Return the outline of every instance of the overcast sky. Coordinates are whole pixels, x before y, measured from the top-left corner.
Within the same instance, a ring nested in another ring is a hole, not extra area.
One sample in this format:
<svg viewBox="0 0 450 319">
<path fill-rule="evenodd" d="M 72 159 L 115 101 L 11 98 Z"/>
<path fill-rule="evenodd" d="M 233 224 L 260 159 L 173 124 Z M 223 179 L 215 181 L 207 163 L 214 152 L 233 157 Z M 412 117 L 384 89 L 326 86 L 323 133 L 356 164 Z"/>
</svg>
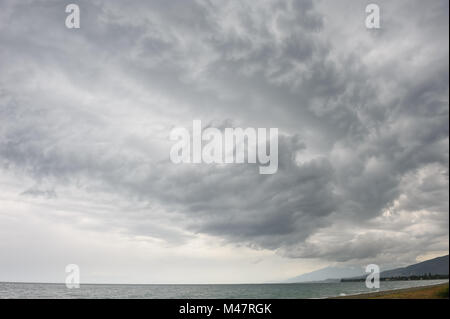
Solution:
<svg viewBox="0 0 450 319">
<path fill-rule="evenodd" d="M 365 26 L 367 1 L 226 1 L 220 0 L 74 1 L 81 9 L 81 29 L 66 29 L 66 1 L 0 1 L 0 281 L 42 281 L 65 282 L 65 264 L 79 264 L 82 282 L 165 283 L 267 282 L 285 279 L 329 265 L 376 263 L 383 266 L 403 265 L 448 253 L 449 187 L 449 4 L 447 0 L 418 1 L 375 1 L 381 7 L 381 28 L 369 30 Z M 257 164 L 175 165 L 169 159 L 171 129 L 178 126 L 191 127 L 195 118 L 212 127 L 279 127 L 279 170 L 273 175 L 259 175 Z"/>
</svg>

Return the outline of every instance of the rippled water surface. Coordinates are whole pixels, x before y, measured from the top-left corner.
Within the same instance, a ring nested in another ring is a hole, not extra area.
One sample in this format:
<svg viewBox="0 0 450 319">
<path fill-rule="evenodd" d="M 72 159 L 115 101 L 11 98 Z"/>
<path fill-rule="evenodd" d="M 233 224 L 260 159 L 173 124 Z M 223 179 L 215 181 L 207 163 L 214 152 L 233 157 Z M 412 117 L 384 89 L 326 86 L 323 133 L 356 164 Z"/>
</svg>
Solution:
<svg viewBox="0 0 450 319">
<path fill-rule="evenodd" d="M 348 282 L 344 283 L 309 283 L 287 284 L 262 284 L 208 285 L 113 285 L 89 284 L 81 285 L 79 289 L 67 289 L 64 284 L 11 283 L 0 283 L 0 298 L 250 298 L 316 298 L 372 292 L 373 291 L 366 288 L 364 282 Z M 388 290 L 443 283 L 449 280 L 428 280 L 426 281 L 412 281 L 380 282 L 380 290 Z"/>
</svg>

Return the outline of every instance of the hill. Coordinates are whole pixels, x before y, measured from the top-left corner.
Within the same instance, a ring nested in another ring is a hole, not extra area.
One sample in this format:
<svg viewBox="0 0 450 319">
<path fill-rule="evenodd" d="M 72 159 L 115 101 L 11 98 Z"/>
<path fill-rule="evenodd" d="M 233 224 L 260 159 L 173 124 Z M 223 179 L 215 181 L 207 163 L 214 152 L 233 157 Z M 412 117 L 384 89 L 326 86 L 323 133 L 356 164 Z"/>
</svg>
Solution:
<svg viewBox="0 0 450 319">
<path fill-rule="evenodd" d="M 425 274 L 440 275 L 449 275 L 449 255 L 446 255 L 408 266 L 384 271 L 381 272 L 380 277 L 381 278 L 420 276 Z M 365 268 L 362 266 L 348 266 L 346 267 L 328 267 L 294 277 L 286 281 L 290 283 L 327 281 L 333 281 L 343 279 L 353 279 L 364 278 L 366 277 Z"/>
<path fill-rule="evenodd" d="M 362 276 L 365 274 L 363 268 L 359 266 L 350 266 L 346 267 L 328 267 L 311 272 L 300 275 L 289 279 L 285 282 L 294 283 L 306 282 L 329 281 L 333 281 L 340 280 L 341 278 Z"/>
<path fill-rule="evenodd" d="M 449 255 L 446 255 L 415 264 L 407 266 L 407 267 L 398 268 L 381 272 L 380 276 L 381 278 L 400 277 L 417 276 L 430 273 L 433 275 L 449 275 Z"/>
</svg>

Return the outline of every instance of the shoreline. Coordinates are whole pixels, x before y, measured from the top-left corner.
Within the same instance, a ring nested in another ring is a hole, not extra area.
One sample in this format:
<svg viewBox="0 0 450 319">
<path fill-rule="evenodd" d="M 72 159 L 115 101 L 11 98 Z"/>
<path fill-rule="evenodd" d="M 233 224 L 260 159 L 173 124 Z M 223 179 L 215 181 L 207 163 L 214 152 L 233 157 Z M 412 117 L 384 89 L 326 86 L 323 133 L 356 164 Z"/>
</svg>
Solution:
<svg viewBox="0 0 450 319">
<path fill-rule="evenodd" d="M 441 283 L 414 287 L 393 289 L 366 293 L 362 293 L 343 296 L 330 297 L 326 299 L 448 299 L 448 297 L 439 297 L 438 294 L 442 291 L 449 287 L 449 282 Z"/>
</svg>

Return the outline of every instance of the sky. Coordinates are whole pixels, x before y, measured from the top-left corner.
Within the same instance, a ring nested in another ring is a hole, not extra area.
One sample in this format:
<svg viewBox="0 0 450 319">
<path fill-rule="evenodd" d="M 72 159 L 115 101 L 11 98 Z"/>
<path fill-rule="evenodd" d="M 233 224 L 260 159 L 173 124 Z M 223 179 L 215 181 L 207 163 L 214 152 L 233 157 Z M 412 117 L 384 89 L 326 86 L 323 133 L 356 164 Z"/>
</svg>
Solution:
<svg viewBox="0 0 450 319">
<path fill-rule="evenodd" d="M 80 7 L 80 29 L 69 29 L 65 27 L 67 1 L 54 0 L 0 1 L 0 281 L 64 282 L 67 263 L 80 266 L 81 283 L 248 283 L 280 281 L 331 265 L 365 265 L 373 263 L 386 267 L 401 266 L 448 253 L 449 229 L 449 1 L 376 1 L 381 10 L 380 29 L 367 29 L 365 25 L 367 1 L 266 0 L 262 1 L 183 0 L 121 1 L 114 0 L 72 1 Z M 190 128 L 195 118 L 208 127 L 279 128 L 279 168 L 274 175 L 260 175 L 255 164 L 175 164 L 170 161 L 170 131 L 176 127 Z"/>
</svg>

